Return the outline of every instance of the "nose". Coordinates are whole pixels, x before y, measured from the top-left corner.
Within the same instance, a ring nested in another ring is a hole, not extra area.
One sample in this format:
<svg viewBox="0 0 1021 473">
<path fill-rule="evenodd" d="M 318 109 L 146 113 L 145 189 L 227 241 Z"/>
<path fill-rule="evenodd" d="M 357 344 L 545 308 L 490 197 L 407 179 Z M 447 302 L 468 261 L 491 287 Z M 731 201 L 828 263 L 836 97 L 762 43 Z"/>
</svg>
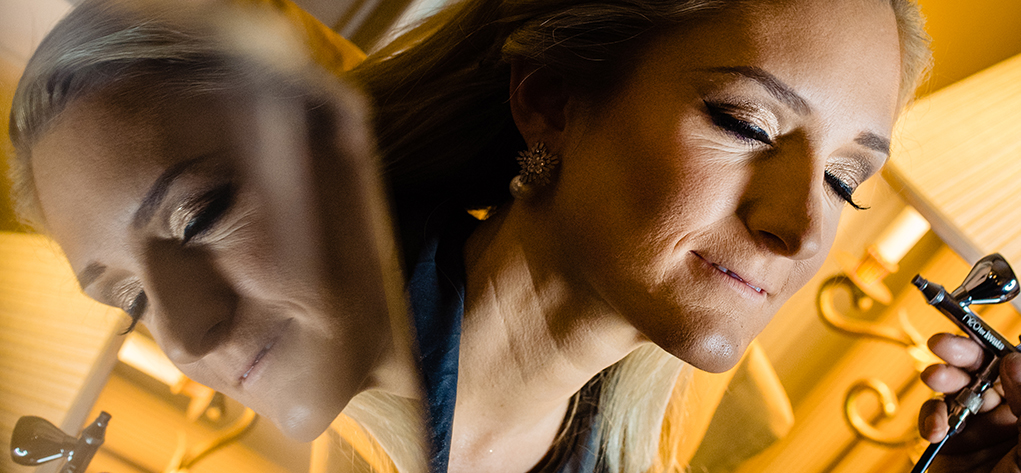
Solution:
<svg viewBox="0 0 1021 473">
<path fill-rule="evenodd" d="M 179 366 L 197 361 L 226 341 L 232 328 L 238 298 L 214 263 L 210 254 L 206 250 L 190 247 L 183 247 L 177 241 L 158 240 L 145 243 L 143 250 L 144 274 L 143 279 L 152 308 L 148 326 L 170 360 Z"/>
<path fill-rule="evenodd" d="M 806 140 L 793 139 L 779 145 L 773 153 L 751 165 L 754 169 L 737 213 L 758 243 L 772 252 L 797 260 L 807 259 L 817 255 L 823 247 L 825 191 L 823 175 L 824 160 L 815 152 Z"/>
</svg>

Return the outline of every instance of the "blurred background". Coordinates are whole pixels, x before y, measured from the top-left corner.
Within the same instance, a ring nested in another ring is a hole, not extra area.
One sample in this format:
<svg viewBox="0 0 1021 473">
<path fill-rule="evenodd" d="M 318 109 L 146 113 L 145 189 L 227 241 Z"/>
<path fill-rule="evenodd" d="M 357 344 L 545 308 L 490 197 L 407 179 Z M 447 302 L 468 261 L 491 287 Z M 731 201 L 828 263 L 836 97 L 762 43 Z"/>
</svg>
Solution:
<svg viewBox="0 0 1021 473">
<path fill-rule="evenodd" d="M 767 442 L 739 455 L 730 450 L 721 426 L 748 417 L 748 407 L 739 400 L 715 399 L 721 408 L 705 432 L 706 443 L 696 456 L 697 471 L 907 472 L 921 445 L 911 434 L 918 404 L 930 394 L 915 381 L 920 358 L 907 334 L 900 343 L 849 335 L 820 320 L 820 300 L 838 313 L 877 326 L 900 326 L 902 317 L 923 336 L 952 328 L 905 286 L 915 271 L 946 286 L 955 286 L 980 254 L 999 250 L 1021 265 L 1021 253 L 1004 241 L 968 233 L 966 228 L 995 228 L 995 222 L 1021 221 L 1021 181 L 1013 168 L 990 164 L 987 172 L 1001 177 L 997 188 L 983 188 L 982 180 L 959 183 L 950 178 L 963 175 L 948 166 L 982 167 L 986 155 L 1021 163 L 1021 135 L 1015 128 L 997 132 L 996 149 L 978 155 L 956 154 L 944 165 L 932 160 L 947 145 L 936 142 L 952 128 L 992 129 L 1004 122 L 1021 122 L 1021 109 L 993 110 L 1003 99 L 1006 80 L 1021 64 L 1001 65 L 1021 52 L 1021 3 L 1017 0 L 920 0 L 932 38 L 936 64 L 928 81 L 922 86 L 917 111 L 904 116 L 896 150 L 903 159 L 858 191 L 871 211 L 846 214 L 833 253 L 819 276 L 791 301 L 759 340 L 770 367 L 763 369 L 784 388 L 776 401 L 792 414 L 764 418 Z M 10 206 L 6 179 L 0 182 L 0 443 L 7 446 L 14 423 L 21 415 L 41 415 L 74 435 L 102 409 L 113 414 L 105 445 L 89 470 L 122 473 L 163 472 L 181 450 L 214 440 L 242 418 L 241 405 L 189 383 L 162 360 L 143 330 L 127 338 L 116 335 L 127 320 L 119 311 L 95 304 L 82 296 L 60 251 L 40 235 L 32 235 L 17 223 Z M 6 173 L 8 113 L 16 82 L 35 45 L 75 2 L 67 0 L 0 0 L 0 127 L 3 131 L 0 166 Z M 444 0 L 295 0 L 302 7 L 367 51 L 387 40 L 395 29 L 437 9 Z M 192 466 L 190 472 L 308 472 L 315 461 L 311 446 L 287 441 L 264 421 L 245 437 Z M 875 294 L 876 282 L 855 280 L 831 292 L 823 290 L 833 277 L 853 276 L 869 258 L 869 248 L 888 249 L 900 245 L 879 279 L 890 295 Z M 1014 308 L 1004 305 L 988 315 L 1012 339 L 1021 328 Z M 903 405 L 899 414 L 885 415 L 878 400 L 882 390 L 861 380 L 879 380 Z M 929 221 L 906 231 L 906 208 L 914 208 Z M 14 465 L 6 453 L 0 456 L 0 471 L 15 473 L 32 469 Z M 976 195 L 947 194 L 959 185 L 978 190 Z M 993 191 L 1001 205 L 991 211 L 982 206 Z M 999 76 L 975 74 L 1001 63 Z M 946 172 L 942 175 L 918 171 L 921 164 Z M 888 243 L 912 232 L 909 243 Z M 866 427 L 850 425 L 855 412 Z M 737 375 L 731 385 L 748 380 Z"/>
</svg>

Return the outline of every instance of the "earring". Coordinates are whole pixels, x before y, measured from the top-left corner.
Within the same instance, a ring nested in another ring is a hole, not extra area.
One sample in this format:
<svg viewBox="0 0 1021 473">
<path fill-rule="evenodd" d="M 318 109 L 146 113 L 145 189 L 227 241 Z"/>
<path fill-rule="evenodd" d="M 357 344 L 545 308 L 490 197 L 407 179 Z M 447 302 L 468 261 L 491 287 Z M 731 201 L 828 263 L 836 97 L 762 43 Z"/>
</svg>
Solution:
<svg viewBox="0 0 1021 473">
<path fill-rule="evenodd" d="M 554 172 L 559 162 L 559 158 L 555 155 L 549 153 L 544 143 L 538 142 L 530 149 L 519 152 L 517 159 L 521 172 L 513 178 L 510 184 L 510 192 L 514 198 L 526 200 L 532 197 L 538 189 L 552 182 Z"/>
</svg>

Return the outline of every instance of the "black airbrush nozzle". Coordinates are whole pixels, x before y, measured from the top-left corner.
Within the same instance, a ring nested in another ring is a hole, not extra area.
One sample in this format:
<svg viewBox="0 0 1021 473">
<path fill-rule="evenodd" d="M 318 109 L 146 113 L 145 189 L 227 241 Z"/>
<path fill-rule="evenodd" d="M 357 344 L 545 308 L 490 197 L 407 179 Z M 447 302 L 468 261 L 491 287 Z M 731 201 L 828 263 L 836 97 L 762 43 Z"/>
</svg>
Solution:
<svg viewBox="0 0 1021 473">
<path fill-rule="evenodd" d="M 912 280 L 912 284 L 916 286 L 921 291 L 927 302 L 929 304 L 940 308 L 941 303 L 946 299 L 947 293 L 944 287 L 938 284 L 929 281 L 917 274 Z M 945 301 L 955 306 L 957 305 L 950 301 Z"/>
</svg>

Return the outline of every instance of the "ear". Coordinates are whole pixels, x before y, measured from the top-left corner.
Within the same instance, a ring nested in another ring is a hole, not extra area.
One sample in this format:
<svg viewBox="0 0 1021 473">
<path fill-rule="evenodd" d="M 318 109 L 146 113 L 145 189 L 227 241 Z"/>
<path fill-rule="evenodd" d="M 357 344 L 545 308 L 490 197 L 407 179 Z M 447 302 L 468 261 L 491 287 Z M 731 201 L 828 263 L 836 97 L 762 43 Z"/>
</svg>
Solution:
<svg viewBox="0 0 1021 473">
<path fill-rule="evenodd" d="M 538 142 L 542 142 L 555 152 L 561 148 L 563 133 L 566 127 L 566 110 L 569 96 L 561 76 L 552 73 L 549 69 L 520 61 L 516 61 L 511 64 L 510 93 L 509 101 L 514 122 L 529 148 Z"/>
</svg>

